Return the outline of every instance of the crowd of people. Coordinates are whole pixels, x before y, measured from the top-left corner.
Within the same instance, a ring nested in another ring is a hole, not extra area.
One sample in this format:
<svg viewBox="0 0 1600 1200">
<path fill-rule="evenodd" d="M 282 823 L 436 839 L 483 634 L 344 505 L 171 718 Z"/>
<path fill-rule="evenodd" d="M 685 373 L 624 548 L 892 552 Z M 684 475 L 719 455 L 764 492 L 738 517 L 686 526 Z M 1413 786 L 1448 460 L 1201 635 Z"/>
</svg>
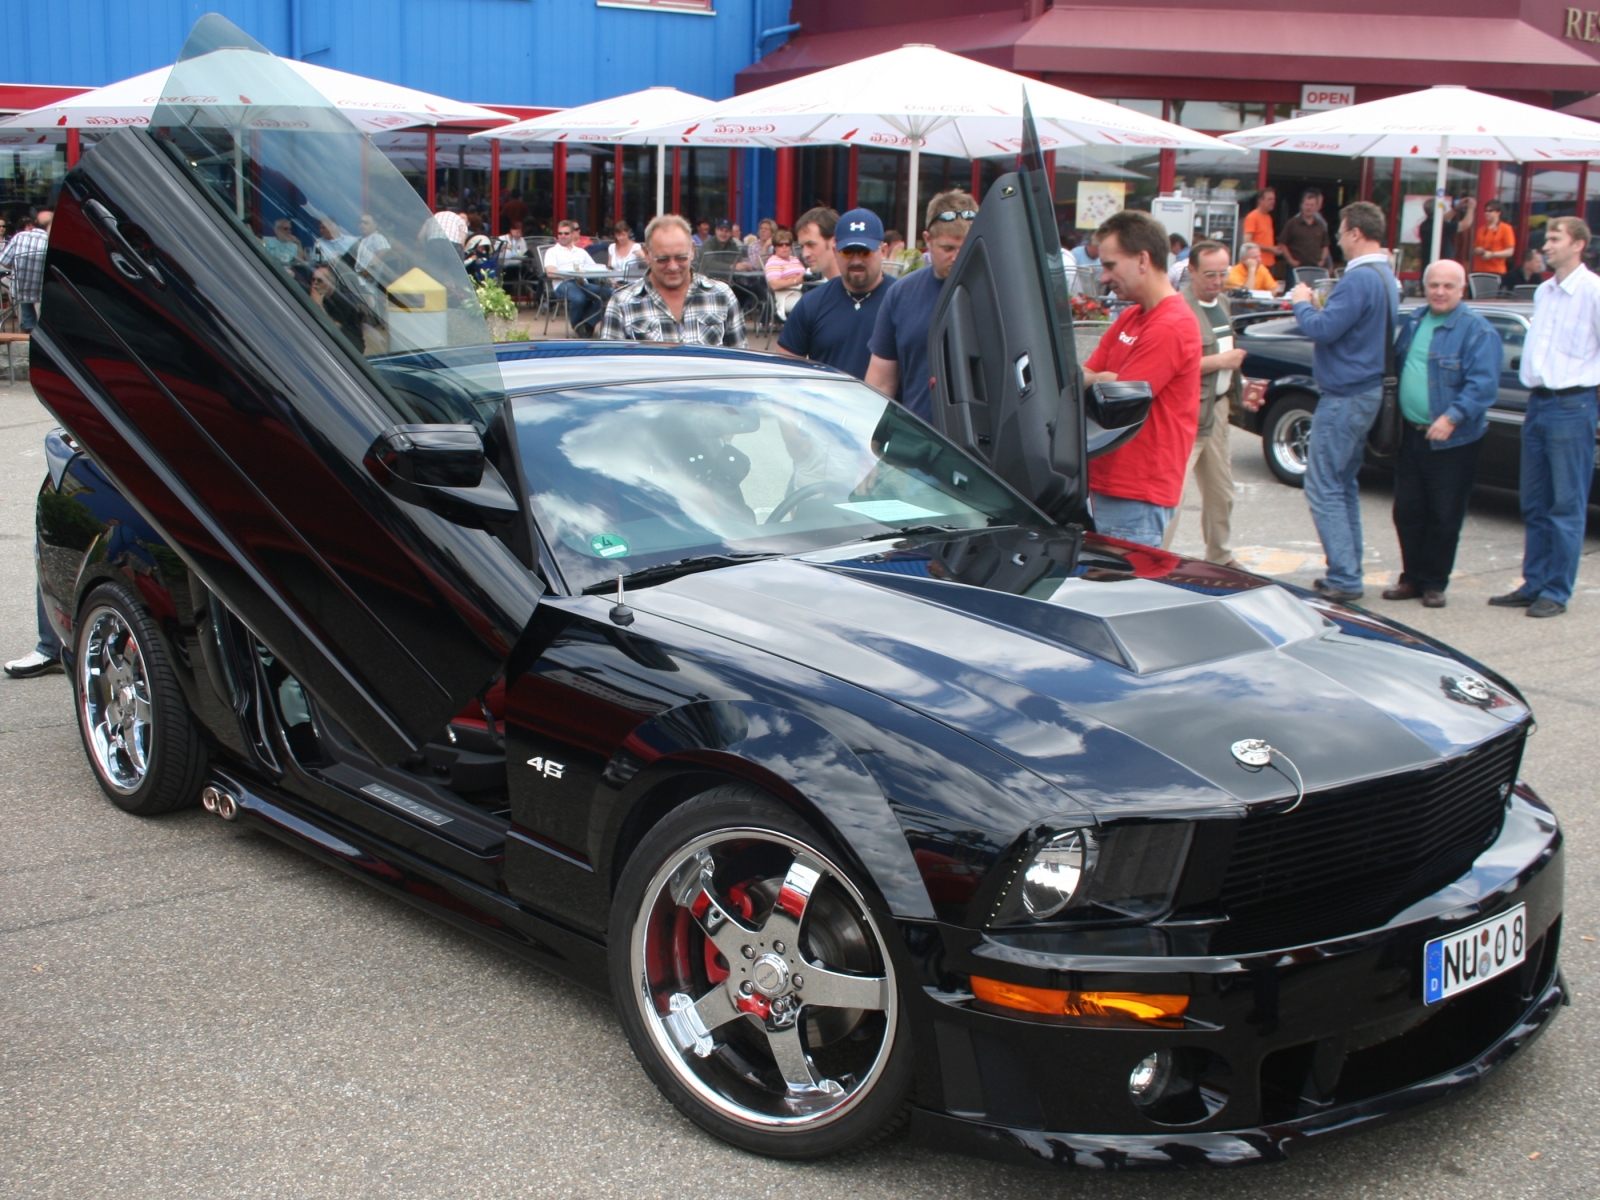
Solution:
<svg viewBox="0 0 1600 1200">
<path fill-rule="evenodd" d="M 1230 410 L 1242 401 L 1244 351 L 1236 345 L 1228 291 L 1285 285 L 1294 266 L 1344 264 L 1337 286 L 1322 294 L 1297 281 L 1287 295 L 1299 330 L 1314 344 L 1313 374 L 1320 393 L 1309 436 L 1305 493 L 1328 565 L 1313 589 L 1336 603 L 1363 598 L 1363 539 L 1357 475 L 1389 384 L 1402 419 L 1393 514 L 1402 554 L 1402 574 L 1382 597 L 1442 608 L 1501 366 L 1501 338 L 1482 315 L 1467 305 L 1467 268 L 1451 256 L 1428 264 L 1422 276 L 1426 303 L 1400 318 L 1401 288 L 1385 246 L 1388 222 L 1380 207 L 1360 200 L 1343 207 L 1331 238 L 1319 193 L 1310 188 L 1284 230 L 1274 228 L 1270 188 L 1246 216 L 1239 263 L 1220 240 L 1185 242 L 1146 212 L 1118 211 L 1065 255 L 1069 265 L 1091 267 L 1122 308 L 1084 364 L 1084 382 L 1144 381 L 1154 397 L 1145 425 L 1126 445 L 1089 463 L 1090 500 L 1097 531 L 1140 545 L 1170 546 L 1188 477 L 1199 484 L 1206 561 L 1237 567 L 1230 544 L 1234 492 L 1228 438 Z M 920 253 L 868 209 L 810 208 L 789 231 L 766 219 L 748 239 L 729 221 L 691 223 L 674 213 L 653 218 L 637 242 L 627 222 L 614 223 L 604 262 L 620 279 L 607 291 L 587 277 L 596 261 L 576 221 L 562 221 L 542 263 L 575 331 L 611 340 L 745 347 L 745 310 L 730 284 L 702 269 L 761 277 L 772 294 L 782 354 L 827 364 L 864 380 L 924 419 L 931 415 L 932 385 L 927 346 L 932 316 L 979 205 L 966 191 L 947 191 L 928 202 Z M 1573 216 L 1549 220 L 1542 247 L 1511 267 L 1516 242 L 1496 202 L 1488 203 L 1473 239 L 1474 267 L 1494 262 L 1510 281 L 1537 282 L 1531 327 L 1518 369 L 1530 396 L 1522 433 L 1523 583 L 1488 603 L 1544 618 L 1564 613 L 1576 582 L 1594 461 L 1600 364 L 1600 278 L 1584 264 L 1592 242 L 1588 225 Z M 364 213 L 353 235 L 325 216 L 308 247 L 287 217 L 273 220 L 260 239 L 265 253 L 304 283 L 312 299 L 359 349 L 371 336 L 364 323 L 407 255 Z M 519 220 L 493 240 L 478 220 L 445 207 L 416 234 L 420 260 L 500 261 L 529 249 Z M 20 217 L 0 253 L 24 332 L 36 324 L 50 212 Z M 60 652 L 40 611 L 40 646 L 4 669 L 21 677 L 58 668 Z M 1444 245 L 1456 249 L 1472 205 L 1455 204 L 1447 218 Z"/>
</svg>

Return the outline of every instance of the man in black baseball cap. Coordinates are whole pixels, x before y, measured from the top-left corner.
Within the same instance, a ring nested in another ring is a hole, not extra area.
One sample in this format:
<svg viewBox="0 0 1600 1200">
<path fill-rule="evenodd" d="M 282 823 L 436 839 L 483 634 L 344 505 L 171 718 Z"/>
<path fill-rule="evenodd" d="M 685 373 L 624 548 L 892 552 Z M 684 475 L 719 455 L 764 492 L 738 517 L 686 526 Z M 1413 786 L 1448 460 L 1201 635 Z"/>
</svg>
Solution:
<svg viewBox="0 0 1600 1200">
<path fill-rule="evenodd" d="M 868 345 L 884 298 L 896 281 L 883 273 L 883 224 L 871 210 L 856 207 L 840 216 L 831 241 L 841 274 L 805 295 L 791 313 L 777 344 L 782 353 L 825 363 L 864 379 L 871 356 Z"/>
</svg>

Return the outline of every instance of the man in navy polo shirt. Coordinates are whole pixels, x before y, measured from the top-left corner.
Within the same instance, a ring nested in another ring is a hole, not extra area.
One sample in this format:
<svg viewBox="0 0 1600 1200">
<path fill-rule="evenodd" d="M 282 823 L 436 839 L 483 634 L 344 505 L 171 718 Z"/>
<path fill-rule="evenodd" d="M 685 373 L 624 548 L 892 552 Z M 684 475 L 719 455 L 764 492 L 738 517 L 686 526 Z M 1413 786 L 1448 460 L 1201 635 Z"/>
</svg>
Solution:
<svg viewBox="0 0 1600 1200">
<path fill-rule="evenodd" d="M 790 313 L 777 344 L 780 352 L 829 365 L 862 379 L 866 375 L 871 354 L 868 346 L 884 299 L 896 281 L 883 273 L 883 229 L 880 219 L 868 209 L 856 208 L 840 216 L 832 241 L 841 274 L 807 293 Z"/>
<path fill-rule="evenodd" d="M 961 190 L 937 194 L 928 204 L 924 238 L 930 266 L 910 272 L 897 281 L 895 291 L 884 304 L 870 345 L 871 361 L 865 379 L 868 384 L 897 399 L 910 411 L 925 420 L 931 419 L 932 394 L 927 345 L 933 311 L 979 206 L 973 196 Z"/>
</svg>

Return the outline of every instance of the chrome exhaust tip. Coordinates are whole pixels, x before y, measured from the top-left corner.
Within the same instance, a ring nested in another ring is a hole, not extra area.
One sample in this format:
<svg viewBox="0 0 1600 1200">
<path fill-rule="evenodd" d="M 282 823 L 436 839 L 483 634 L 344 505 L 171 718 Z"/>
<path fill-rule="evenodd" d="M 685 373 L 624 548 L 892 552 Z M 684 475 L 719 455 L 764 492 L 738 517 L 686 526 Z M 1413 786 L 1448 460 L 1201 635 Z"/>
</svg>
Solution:
<svg viewBox="0 0 1600 1200">
<path fill-rule="evenodd" d="M 201 804 L 206 811 L 211 812 L 228 821 L 236 820 L 239 813 L 239 805 L 231 793 L 214 785 L 207 785 L 201 793 Z"/>
</svg>

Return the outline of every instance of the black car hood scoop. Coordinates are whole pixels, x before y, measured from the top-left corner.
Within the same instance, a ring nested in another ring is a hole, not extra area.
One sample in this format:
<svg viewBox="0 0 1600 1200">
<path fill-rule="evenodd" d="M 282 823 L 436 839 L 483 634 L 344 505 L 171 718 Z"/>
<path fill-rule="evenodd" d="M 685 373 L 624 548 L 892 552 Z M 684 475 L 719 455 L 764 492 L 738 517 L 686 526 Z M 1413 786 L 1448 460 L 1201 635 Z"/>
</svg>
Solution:
<svg viewBox="0 0 1600 1200">
<path fill-rule="evenodd" d="M 1221 810 L 1293 794 L 1279 774 L 1243 770 L 1229 750 L 1240 739 L 1263 739 L 1292 757 L 1311 791 L 1424 766 L 1461 753 L 1527 716 L 1515 698 L 1500 693 L 1492 710 L 1450 701 L 1438 681 L 1468 669 L 1414 636 L 1352 610 L 1318 607 L 1259 577 L 1091 536 L 1078 555 L 1051 555 L 1049 531 L 1012 530 L 849 547 L 696 574 L 629 595 L 637 610 L 693 626 L 863 687 L 971 736 L 1068 791 L 1099 811 Z"/>
</svg>

